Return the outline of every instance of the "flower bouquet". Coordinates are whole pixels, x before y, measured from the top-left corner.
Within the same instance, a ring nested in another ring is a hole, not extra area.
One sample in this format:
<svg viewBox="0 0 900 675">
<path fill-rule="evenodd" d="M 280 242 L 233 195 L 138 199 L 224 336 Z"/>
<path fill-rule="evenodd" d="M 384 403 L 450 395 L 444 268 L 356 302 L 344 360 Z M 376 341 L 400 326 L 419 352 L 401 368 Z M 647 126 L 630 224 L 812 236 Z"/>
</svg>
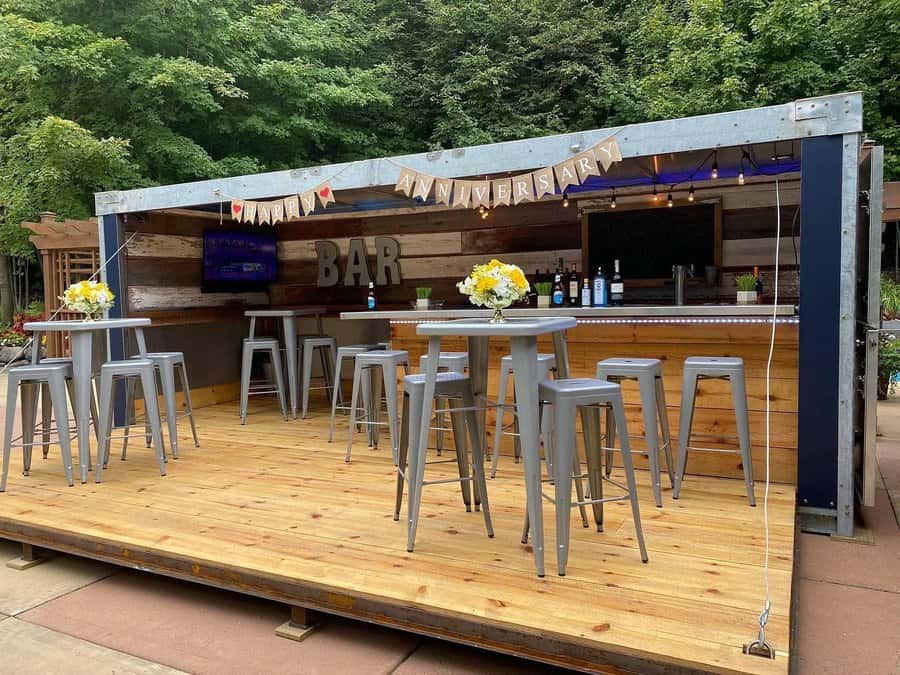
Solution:
<svg viewBox="0 0 900 675">
<path fill-rule="evenodd" d="M 525 297 L 530 290 L 530 286 L 522 270 L 517 265 L 507 264 L 493 259 L 486 264 L 475 265 L 470 275 L 457 284 L 459 291 L 468 296 L 472 304 L 492 308 L 494 312 L 491 323 L 501 323 L 505 321 L 502 310 Z"/>
<path fill-rule="evenodd" d="M 69 310 L 82 313 L 88 321 L 94 320 L 97 316 L 110 309 L 113 305 L 115 297 L 106 284 L 102 282 L 90 281 L 75 282 L 67 288 L 61 299 L 65 308 Z"/>
</svg>

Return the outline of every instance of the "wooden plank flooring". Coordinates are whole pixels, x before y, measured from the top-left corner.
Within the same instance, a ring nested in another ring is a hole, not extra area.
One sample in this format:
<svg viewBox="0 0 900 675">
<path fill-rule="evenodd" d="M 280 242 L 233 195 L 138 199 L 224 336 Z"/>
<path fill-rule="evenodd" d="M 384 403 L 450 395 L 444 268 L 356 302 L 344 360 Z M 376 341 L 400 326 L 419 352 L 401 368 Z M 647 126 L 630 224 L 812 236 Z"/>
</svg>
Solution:
<svg viewBox="0 0 900 675">
<path fill-rule="evenodd" d="M 347 421 L 339 418 L 336 443 L 327 444 L 327 412 L 317 408 L 308 419 L 284 423 L 265 400 L 253 407 L 246 427 L 239 424 L 235 402 L 198 410 L 201 448 L 193 448 L 185 423 L 181 425 L 181 459 L 169 462 L 168 476 L 160 478 L 151 452 L 132 442 L 127 462 L 117 460 L 117 442 L 103 483 L 66 487 L 55 447 L 45 462 L 37 450 L 31 477 L 22 477 L 14 457 L 7 494 L 0 495 L 0 535 L 134 566 L 595 672 L 787 672 L 794 523 L 794 488 L 773 484 L 770 495 L 772 610 L 767 633 L 779 652 L 775 661 L 741 655 L 741 644 L 754 637 L 763 595 L 763 512 L 747 506 L 742 480 L 690 476 L 677 503 L 665 488 L 663 509 L 654 508 L 646 472 L 638 472 L 643 520 L 650 562 L 641 564 L 626 503 L 607 504 L 605 533 L 580 527 L 575 510 L 568 576 L 535 577 L 530 547 L 519 542 L 525 496 L 520 466 L 503 456 L 497 478 L 487 483 L 496 537 L 487 539 L 481 513 L 465 511 L 456 485 L 426 487 L 415 553 L 405 551 L 405 522 L 392 521 L 394 478 L 387 439 L 379 450 L 367 449 L 358 433 L 351 465 L 343 463 Z M 555 570 L 552 506 L 545 505 L 548 573 Z M 456 463 L 427 466 L 429 476 L 449 475 Z M 762 483 L 756 485 L 761 505 Z"/>
</svg>

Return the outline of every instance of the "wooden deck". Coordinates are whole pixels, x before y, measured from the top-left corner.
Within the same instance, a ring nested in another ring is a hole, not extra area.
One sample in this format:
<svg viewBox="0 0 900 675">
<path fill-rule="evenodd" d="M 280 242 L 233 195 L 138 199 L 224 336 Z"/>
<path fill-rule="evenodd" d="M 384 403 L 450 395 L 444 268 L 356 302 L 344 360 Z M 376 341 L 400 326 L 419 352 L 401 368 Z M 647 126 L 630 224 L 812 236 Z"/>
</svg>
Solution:
<svg viewBox="0 0 900 675">
<path fill-rule="evenodd" d="M 503 457 L 497 478 L 488 484 L 496 537 L 486 538 L 481 513 L 465 513 L 456 485 L 426 487 L 415 554 L 405 551 L 405 523 L 392 521 L 394 481 L 388 442 L 379 450 L 367 449 L 358 434 L 352 464 L 344 464 L 346 421 L 339 420 L 337 442 L 327 444 L 327 412 L 315 409 L 310 419 L 284 423 L 264 400 L 253 408 L 246 427 L 239 426 L 236 402 L 198 410 L 201 448 L 195 450 L 182 423 L 181 459 L 169 463 L 168 477 L 159 477 L 151 452 L 133 443 L 126 463 L 114 458 L 103 482 L 66 488 L 56 449 L 45 462 L 37 451 L 31 476 L 22 478 L 14 458 L 8 492 L 0 496 L 0 536 L 34 544 L 592 672 L 714 672 L 787 673 L 794 532 L 794 487 L 774 484 L 770 493 L 772 610 L 767 634 L 779 652 L 776 661 L 742 655 L 741 645 L 755 636 L 763 591 L 763 510 L 747 507 L 742 480 L 690 476 L 677 503 L 666 488 L 663 509 L 654 508 L 646 472 L 638 472 L 644 529 L 650 556 L 649 564 L 641 564 L 626 503 L 608 504 L 605 533 L 573 525 L 568 576 L 535 577 L 530 549 L 519 542 L 525 496 L 520 466 Z M 554 569 L 551 505 L 545 505 L 548 572 Z M 454 463 L 427 467 L 431 476 L 451 471 Z"/>
</svg>

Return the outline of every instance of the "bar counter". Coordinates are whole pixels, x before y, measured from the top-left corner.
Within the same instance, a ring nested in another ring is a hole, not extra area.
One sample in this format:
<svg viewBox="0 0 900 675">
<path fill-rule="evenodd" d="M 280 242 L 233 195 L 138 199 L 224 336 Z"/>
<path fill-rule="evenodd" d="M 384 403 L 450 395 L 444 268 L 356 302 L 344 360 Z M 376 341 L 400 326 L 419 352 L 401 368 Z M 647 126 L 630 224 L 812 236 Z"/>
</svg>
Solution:
<svg viewBox="0 0 900 675">
<path fill-rule="evenodd" d="M 662 359 L 668 418 L 673 438 L 677 438 L 683 362 L 689 356 L 737 356 L 744 360 L 755 478 L 762 480 L 765 474 L 766 368 L 773 315 L 775 319 L 775 339 L 769 395 L 771 414 L 771 467 L 773 482 L 795 483 L 797 462 L 799 313 L 793 305 L 716 305 L 714 305 L 689 305 L 681 306 L 634 306 L 591 308 L 510 308 L 503 313 L 511 318 L 531 316 L 573 316 L 578 324 L 566 332 L 571 377 L 594 377 L 597 361 L 612 357 L 645 357 Z M 687 473 L 739 478 L 743 475 L 739 455 L 720 451 L 735 449 L 735 419 L 728 381 L 704 380 L 699 384 L 694 415 L 692 449 Z M 408 350 L 414 367 L 427 349 L 427 338 L 415 334 L 417 323 L 490 316 L 493 311 L 470 308 L 425 310 L 382 310 L 342 312 L 341 319 L 383 322 L 389 326 L 392 348 Z M 487 394 L 494 399 L 498 394 L 500 357 L 509 353 L 508 340 L 491 338 Z M 636 384 L 623 384 L 630 435 L 644 435 Z M 464 351 L 467 345 L 464 339 L 446 338 L 441 345 L 444 351 Z M 512 455 L 512 439 L 505 436 L 502 453 Z M 552 352 L 550 339 L 540 339 L 539 351 Z M 641 438 L 634 441 L 633 448 L 643 450 L 645 446 Z M 637 455 L 636 466 L 646 467 L 646 458 Z M 490 419 L 493 413 L 489 411 L 488 442 L 493 443 Z"/>
</svg>

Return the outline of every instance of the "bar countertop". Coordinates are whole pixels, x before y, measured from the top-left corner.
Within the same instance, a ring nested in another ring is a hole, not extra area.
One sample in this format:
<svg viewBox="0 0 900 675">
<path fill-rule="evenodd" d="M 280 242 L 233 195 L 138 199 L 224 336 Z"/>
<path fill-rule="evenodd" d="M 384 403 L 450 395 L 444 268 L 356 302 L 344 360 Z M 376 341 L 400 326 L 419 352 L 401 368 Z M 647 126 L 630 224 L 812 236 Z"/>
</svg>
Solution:
<svg viewBox="0 0 900 675">
<path fill-rule="evenodd" d="M 780 318 L 795 317 L 797 313 L 795 306 L 784 304 L 775 309 L 773 305 L 755 305 L 718 304 L 710 305 L 594 307 L 526 308 L 509 308 L 503 311 L 507 317 L 536 317 L 569 316 L 579 319 L 663 319 L 718 318 L 729 319 L 752 318 L 761 319 L 772 318 L 773 312 Z M 408 321 L 443 320 L 483 317 L 490 317 L 493 312 L 489 309 L 463 308 L 441 308 L 426 310 L 412 310 L 392 309 L 365 311 L 349 311 L 340 313 L 340 319 L 374 319 Z"/>
</svg>

